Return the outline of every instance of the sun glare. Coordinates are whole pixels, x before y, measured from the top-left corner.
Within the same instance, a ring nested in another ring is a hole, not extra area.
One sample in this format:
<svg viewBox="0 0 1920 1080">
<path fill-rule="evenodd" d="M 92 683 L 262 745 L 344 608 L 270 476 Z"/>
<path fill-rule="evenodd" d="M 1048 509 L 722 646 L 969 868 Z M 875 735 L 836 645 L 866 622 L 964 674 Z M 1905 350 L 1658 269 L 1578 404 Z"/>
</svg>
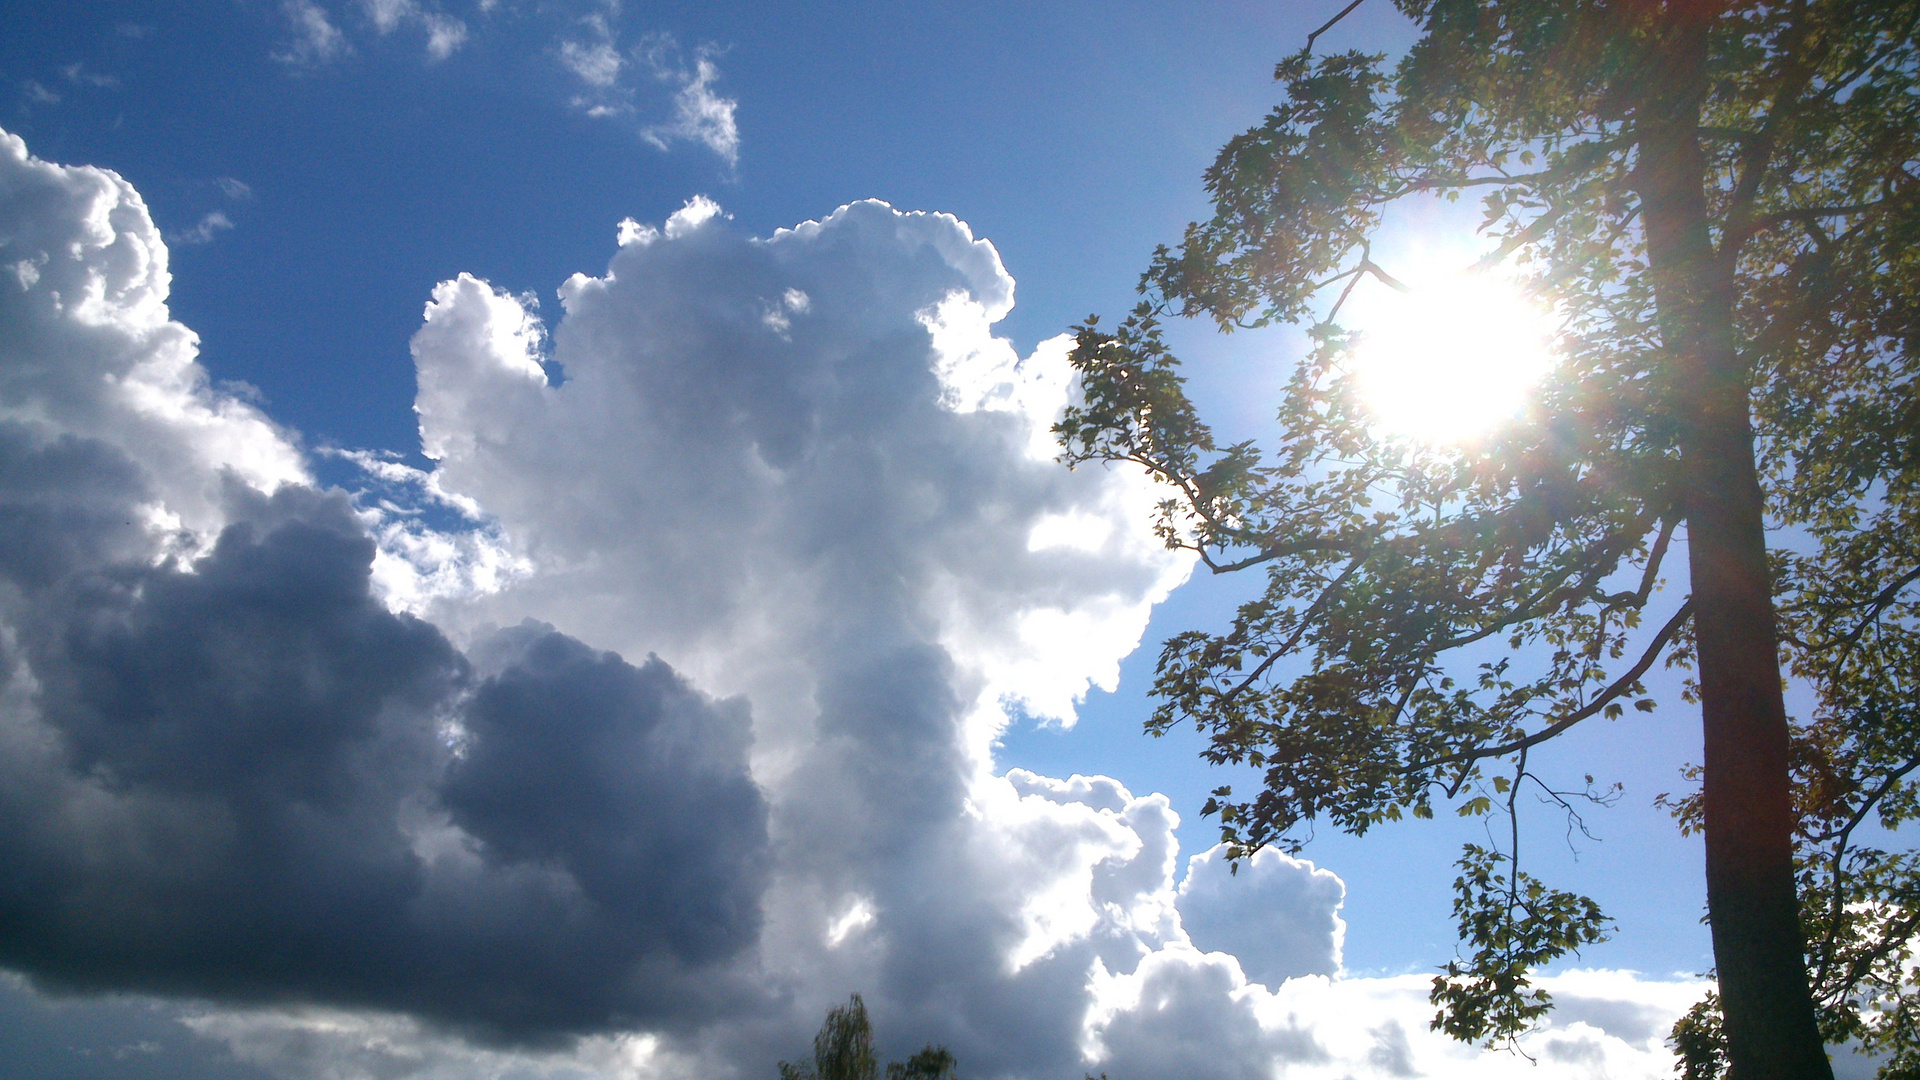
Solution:
<svg viewBox="0 0 1920 1080">
<path fill-rule="evenodd" d="M 1381 433 L 1433 444 L 1471 444 L 1519 412 L 1551 363 L 1552 320 L 1549 312 L 1528 300 L 1509 282 L 1484 274 L 1456 274 L 1404 293 L 1389 293 L 1377 299 L 1354 324 L 1361 332 L 1350 365 L 1364 404 L 1373 415 Z"/>
</svg>

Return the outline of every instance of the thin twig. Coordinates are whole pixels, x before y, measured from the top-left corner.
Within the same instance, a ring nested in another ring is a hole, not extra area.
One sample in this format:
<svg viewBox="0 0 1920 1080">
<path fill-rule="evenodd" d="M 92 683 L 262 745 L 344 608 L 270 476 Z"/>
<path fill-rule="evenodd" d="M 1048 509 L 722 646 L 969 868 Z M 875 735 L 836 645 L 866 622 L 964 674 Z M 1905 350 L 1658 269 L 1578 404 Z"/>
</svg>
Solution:
<svg viewBox="0 0 1920 1080">
<path fill-rule="evenodd" d="M 1413 292 L 1412 288 L 1391 275 L 1376 263 L 1369 259 L 1363 259 L 1359 269 L 1371 274 L 1383 283 L 1401 293 L 1408 294 Z"/>
<path fill-rule="evenodd" d="M 1347 6 L 1318 28 L 1310 33 L 1307 37 L 1304 50 L 1310 53 L 1316 40 L 1320 35 L 1329 30 L 1361 5 L 1365 0 L 1353 0 Z"/>
<path fill-rule="evenodd" d="M 1324 321 L 1331 325 L 1365 273 L 1365 265 L 1356 268 L 1348 274 L 1349 279 Z"/>
</svg>

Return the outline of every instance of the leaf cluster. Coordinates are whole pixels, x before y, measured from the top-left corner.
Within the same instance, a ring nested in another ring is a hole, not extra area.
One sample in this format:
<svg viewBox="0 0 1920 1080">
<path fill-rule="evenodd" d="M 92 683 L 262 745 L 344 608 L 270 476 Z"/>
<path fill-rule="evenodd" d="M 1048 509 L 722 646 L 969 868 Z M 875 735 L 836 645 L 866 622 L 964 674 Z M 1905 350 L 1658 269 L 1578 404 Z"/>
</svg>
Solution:
<svg viewBox="0 0 1920 1080">
<path fill-rule="evenodd" d="M 1512 866 L 1511 856 L 1470 844 L 1458 864 L 1461 873 L 1455 884 L 1454 912 L 1466 938 L 1478 946 L 1471 956 L 1450 962 L 1433 981 L 1432 1001 L 1442 1007 L 1432 1026 L 1463 1042 L 1503 1043 L 1517 1050 L 1517 1038 L 1531 1031 L 1552 1006 L 1550 994 L 1531 985 L 1529 974 L 1538 964 L 1603 939 L 1607 922 L 1594 900 L 1549 888 L 1532 876 Z"/>
</svg>

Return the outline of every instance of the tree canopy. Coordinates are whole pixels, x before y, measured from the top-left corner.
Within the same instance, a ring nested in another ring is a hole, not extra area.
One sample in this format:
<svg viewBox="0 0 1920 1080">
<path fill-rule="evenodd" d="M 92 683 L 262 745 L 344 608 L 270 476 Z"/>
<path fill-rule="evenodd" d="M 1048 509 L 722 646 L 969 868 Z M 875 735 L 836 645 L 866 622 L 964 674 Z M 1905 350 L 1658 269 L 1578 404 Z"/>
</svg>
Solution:
<svg viewBox="0 0 1920 1080">
<path fill-rule="evenodd" d="M 1557 735 L 1634 709 L 1700 717 L 1706 746 L 1695 791 L 1672 801 L 1682 828 L 1703 831 L 1718 988 L 1674 1033 L 1690 1076 L 1830 1076 L 1822 1041 L 1860 1040 L 1900 1076 L 1920 1070 L 1920 1022 L 1908 960 L 1920 915 L 1920 869 L 1912 852 L 1875 846 L 1920 807 L 1920 725 L 1915 722 L 1920 569 L 1920 394 L 1912 359 L 1919 338 L 1920 0 L 1394 0 L 1420 33 L 1403 57 L 1301 51 L 1277 65 L 1283 100 L 1260 125 L 1229 141 L 1204 177 L 1216 211 L 1151 260 L 1138 307 L 1111 330 L 1089 318 L 1072 353 L 1084 395 L 1056 427 L 1068 462 L 1135 461 L 1169 485 L 1160 532 L 1215 572 L 1264 571 L 1267 587 L 1223 628 L 1189 630 L 1164 643 L 1149 731 L 1190 720 L 1209 736 L 1208 759 L 1263 769 L 1259 791 L 1218 790 L 1207 806 L 1238 857 L 1270 843 L 1292 848 L 1322 819 L 1354 834 L 1401 816 L 1514 814 L 1523 787 L 1563 803 L 1607 798 L 1606 783 L 1553 791 L 1537 766 Z M 1513 287 L 1553 316 L 1552 363 L 1517 416 L 1473 440 L 1435 444 L 1381 429 L 1356 366 L 1367 335 L 1340 321 L 1362 279 L 1405 287 L 1375 254 L 1396 203 L 1477 199 L 1477 253 L 1459 273 Z M 1512 1043 L 1550 1006 L 1528 972 L 1606 934 L 1601 907 L 1522 872 L 1515 827 L 1502 844 L 1466 848 L 1454 897 L 1464 950 L 1434 983 L 1435 1025 L 1464 1040 Z M 1211 319 L 1223 331 L 1292 323 L 1311 341 L 1285 385 L 1269 445 L 1216 442 L 1162 333 L 1168 317 Z M 1683 702 L 1653 700 L 1648 673 L 1675 664 L 1688 672 Z M 1789 720 L 1781 678 L 1804 682 L 1815 707 Z"/>
<path fill-rule="evenodd" d="M 871 1023 L 861 995 L 855 993 L 847 1004 L 830 1010 L 814 1040 L 814 1061 L 812 1066 L 780 1062 L 778 1066 L 780 1080 L 880 1080 L 879 1060 L 874 1049 Z M 904 1061 L 889 1063 L 885 1070 L 885 1080 L 955 1080 L 956 1059 L 944 1046 L 929 1044 Z"/>
</svg>

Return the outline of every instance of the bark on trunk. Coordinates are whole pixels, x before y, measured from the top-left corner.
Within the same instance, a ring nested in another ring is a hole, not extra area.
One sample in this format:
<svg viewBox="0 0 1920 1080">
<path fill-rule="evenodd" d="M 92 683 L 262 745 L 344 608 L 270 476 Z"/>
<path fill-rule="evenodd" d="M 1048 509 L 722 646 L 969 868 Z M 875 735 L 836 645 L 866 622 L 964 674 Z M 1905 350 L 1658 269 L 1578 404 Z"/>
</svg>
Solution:
<svg viewBox="0 0 1920 1080">
<path fill-rule="evenodd" d="M 1808 983 L 1793 871 L 1788 739 L 1749 402 L 1751 373 L 1741 369 L 1733 336 L 1733 268 L 1713 252 L 1704 191 L 1706 168 L 1696 132 L 1704 87 L 1705 25 L 1678 32 L 1642 120 L 1638 175 L 1660 326 L 1671 378 L 1687 517 L 1687 534 L 1705 743 L 1703 781 L 1708 908 L 1733 1080 L 1831 1080 L 1831 1068 L 1819 1035 Z"/>
</svg>

